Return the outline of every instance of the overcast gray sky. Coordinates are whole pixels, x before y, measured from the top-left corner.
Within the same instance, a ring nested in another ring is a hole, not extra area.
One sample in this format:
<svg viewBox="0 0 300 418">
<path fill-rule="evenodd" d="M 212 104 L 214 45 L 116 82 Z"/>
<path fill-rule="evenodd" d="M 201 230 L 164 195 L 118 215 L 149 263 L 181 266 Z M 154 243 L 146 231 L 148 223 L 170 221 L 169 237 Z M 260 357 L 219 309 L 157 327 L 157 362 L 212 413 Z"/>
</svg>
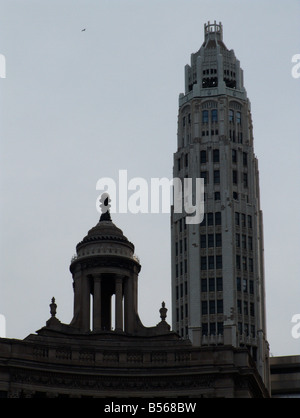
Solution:
<svg viewBox="0 0 300 418">
<path fill-rule="evenodd" d="M 300 340 L 292 337 L 292 316 L 300 313 L 299 236 L 299 123 L 300 79 L 292 78 L 292 57 L 300 52 L 300 2 L 296 0 L 105 0 L 94 1 L 88 0 L 0 0 L 0 53 L 6 57 L 6 78 L 0 79 L 0 267 L 0 313 L 6 316 L 6 336 L 13 338 L 23 338 L 43 326 L 50 315 L 49 306 L 52 296 L 56 297 L 58 319 L 69 324 L 73 314 L 73 291 L 69 264 L 77 244 L 98 221 L 99 217 L 95 204 L 99 193 L 96 189 L 97 180 L 102 177 L 111 177 L 117 180 L 119 169 L 128 169 L 128 178 L 172 177 L 173 154 L 176 150 L 178 95 L 184 91 L 184 67 L 203 42 L 203 26 L 209 19 L 223 22 L 224 40 L 227 47 L 234 50 L 244 71 L 244 83 L 251 101 L 254 130 L 255 153 L 259 159 L 261 198 L 264 220 L 266 289 L 268 338 L 272 355 L 299 354 Z M 146 327 L 158 323 L 161 300 L 165 300 L 171 324 L 170 259 L 170 222 L 168 214 L 115 214 L 113 220 L 134 244 L 142 265 L 139 281 L 139 314 Z"/>
</svg>

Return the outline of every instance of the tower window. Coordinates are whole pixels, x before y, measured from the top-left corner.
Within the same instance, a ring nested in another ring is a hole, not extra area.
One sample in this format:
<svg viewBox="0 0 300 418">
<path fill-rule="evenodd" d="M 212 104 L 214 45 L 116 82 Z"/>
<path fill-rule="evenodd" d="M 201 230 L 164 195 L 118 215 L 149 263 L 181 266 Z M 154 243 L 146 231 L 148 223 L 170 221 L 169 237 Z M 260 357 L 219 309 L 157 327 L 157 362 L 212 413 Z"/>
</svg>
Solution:
<svg viewBox="0 0 300 418">
<path fill-rule="evenodd" d="M 214 200 L 220 200 L 221 199 L 220 192 L 218 191 L 216 192 L 214 192 Z"/>
<path fill-rule="evenodd" d="M 237 291 L 241 291 L 241 277 L 237 277 L 236 279 Z"/>
<path fill-rule="evenodd" d="M 215 290 L 215 279 L 213 278 L 209 278 L 209 290 L 210 292 L 214 292 Z"/>
<path fill-rule="evenodd" d="M 208 110 L 203 110 L 202 113 L 202 123 L 208 123 L 208 116 L 209 118 L 208 114 Z"/>
<path fill-rule="evenodd" d="M 252 226 L 252 216 L 250 215 L 248 215 L 248 228 L 250 228 L 251 230 Z"/>
<path fill-rule="evenodd" d="M 236 247 L 239 248 L 240 246 L 240 234 L 236 233 Z"/>
<path fill-rule="evenodd" d="M 230 109 L 229 112 L 229 122 L 234 122 L 234 111 Z"/>
<path fill-rule="evenodd" d="M 207 336 L 208 334 L 208 324 L 206 323 L 202 323 L 202 336 Z"/>
<path fill-rule="evenodd" d="M 206 151 L 204 150 L 203 149 L 200 153 L 200 162 L 202 163 L 206 163 L 207 159 L 206 155 Z"/>
<path fill-rule="evenodd" d="M 201 234 L 200 237 L 200 247 L 202 248 L 206 248 L 206 234 Z"/>
<path fill-rule="evenodd" d="M 216 269 L 222 269 L 222 256 L 220 255 L 216 255 Z"/>
<path fill-rule="evenodd" d="M 207 301 L 202 301 L 201 307 L 202 315 L 207 315 L 208 311 L 208 306 Z"/>
<path fill-rule="evenodd" d="M 232 150 L 232 163 L 237 163 L 237 150 L 233 149 Z"/>
<path fill-rule="evenodd" d="M 248 178 L 247 173 L 243 173 L 243 184 L 244 188 L 247 188 L 248 186 Z"/>
<path fill-rule="evenodd" d="M 218 314 L 223 313 L 223 300 L 221 299 L 219 300 L 217 300 L 217 312 Z"/>
<path fill-rule="evenodd" d="M 216 212 L 215 215 L 215 225 L 221 225 L 221 212 Z"/>
<path fill-rule="evenodd" d="M 214 184 L 220 184 L 220 171 L 218 170 L 214 170 Z"/>
<path fill-rule="evenodd" d="M 237 111 L 236 114 L 236 118 L 237 124 L 241 124 L 241 112 Z"/>
<path fill-rule="evenodd" d="M 241 215 L 237 212 L 235 212 L 235 225 L 238 226 L 240 225 L 240 216 L 238 215 Z"/>
<path fill-rule="evenodd" d="M 208 256 L 208 269 L 214 269 L 214 256 Z"/>
<path fill-rule="evenodd" d="M 222 277 L 217 277 L 216 279 L 216 283 L 217 291 L 222 291 L 223 289 L 223 282 Z"/>
<path fill-rule="evenodd" d="M 214 300 L 210 300 L 209 303 L 209 313 L 211 314 L 215 314 L 216 312 L 215 306 L 215 302 Z"/>
<path fill-rule="evenodd" d="M 210 247 L 214 247 L 214 234 L 208 234 L 208 245 L 209 249 Z"/>
<path fill-rule="evenodd" d="M 213 152 L 213 161 L 214 163 L 219 162 L 219 149 L 214 149 Z"/>
<path fill-rule="evenodd" d="M 207 213 L 207 224 L 208 226 L 212 226 L 213 224 L 213 214 L 214 213 L 211 212 Z"/>
<path fill-rule="evenodd" d="M 237 184 L 237 172 L 238 171 L 234 170 L 232 172 L 232 178 L 233 184 Z"/>
<path fill-rule="evenodd" d="M 200 176 L 200 177 L 204 179 L 204 184 L 207 184 L 207 171 L 201 171 Z"/>
<path fill-rule="evenodd" d="M 188 154 L 185 154 L 185 167 L 188 167 Z"/>
<path fill-rule="evenodd" d="M 247 153 L 245 152 L 243 152 L 243 165 L 246 166 L 247 166 Z"/>
<path fill-rule="evenodd" d="M 207 279 L 201 279 L 201 291 L 203 292 L 207 292 Z"/>
<path fill-rule="evenodd" d="M 202 255 L 201 260 L 201 270 L 206 270 L 207 268 L 207 260 L 206 256 L 203 257 Z"/>
<path fill-rule="evenodd" d="M 219 233 L 218 232 L 215 236 L 215 246 L 217 247 L 221 247 L 222 245 L 222 235 Z"/>
<path fill-rule="evenodd" d="M 217 109 L 213 109 L 211 112 L 211 118 L 212 122 L 218 122 L 218 111 Z"/>
</svg>

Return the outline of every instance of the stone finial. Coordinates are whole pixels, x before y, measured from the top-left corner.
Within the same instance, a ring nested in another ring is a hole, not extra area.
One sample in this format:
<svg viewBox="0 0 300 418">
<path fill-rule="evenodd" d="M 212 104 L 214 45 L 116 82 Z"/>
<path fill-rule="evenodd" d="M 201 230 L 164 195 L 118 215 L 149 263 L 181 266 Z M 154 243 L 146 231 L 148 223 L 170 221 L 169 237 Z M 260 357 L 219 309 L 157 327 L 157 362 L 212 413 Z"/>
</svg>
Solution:
<svg viewBox="0 0 300 418">
<path fill-rule="evenodd" d="M 50 306 L 49 304 L 50 308 L 51 317 L 55 317 L 56 313 L 57 304 L 55 303 L 55 299 L 53 296 L 52 298 Z"/>
<path fill-rule="evenodd" d="M 165 321 L 167 314 L 167 310 L 169 309 L 165 308 L 165 303 L 163 300 L 162 305 L 162 306 L 159 311 L 160 312 L 160 316 L 162 321 Z"/>
<path fill-rule="evenodd" d="M 100 202 L 100 206 L 102 213 L 100 219 L 100 221 L 111 221 L 111 218 L 109 210 L 111 206 L 110 203 L 111 200 L 108 193 L 104 193 L 101 195 Z"/>
</svg>

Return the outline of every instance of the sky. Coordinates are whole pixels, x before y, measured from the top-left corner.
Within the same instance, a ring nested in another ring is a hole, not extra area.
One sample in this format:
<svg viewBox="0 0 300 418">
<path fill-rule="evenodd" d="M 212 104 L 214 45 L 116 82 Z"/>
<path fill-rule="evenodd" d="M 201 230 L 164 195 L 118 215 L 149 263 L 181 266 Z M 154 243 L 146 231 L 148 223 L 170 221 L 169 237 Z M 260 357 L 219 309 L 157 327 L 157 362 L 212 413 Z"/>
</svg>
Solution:
<svg viewBox="0 0 300 418">
<path fill-rule="evenodd" d="M 300 338 L 294 338 L 292 332 L 294 315 L 300 314 L 299 233 L 299 126 L 300 78 L 292 77 L 292 57 L 300 53 L 300 0 L 81 0 L 0 0 L 0 54 L 5 57 L 6 78 L 0 78 L 0 312 L 6 319 L 6 337 L 21 339 L 41 328 L 50 317 L 49 305 L 52 297 L 56 298 L 58 319 L 69 324 L 73 315 L 72 278 L 69 267 L 76 245 L 100 219 L 95 205 L 100 193 L 95 187 L 99 178 L 110 177 L 118 181 L 119 170 L 127 170 L 128 178 L 141 177 L 149 181 L 153 177 L 172 177 L 173 154 L 176 150 L 178 95 L 184 91 L 184 66 L 190 62 L 190 55 L 198 50 L 204 40 L 203 27 L 209 21 L 222 21 L 224 41 L 227 47 L 234 50 L 244 72 L 244 83 L 251 103 L 255 153 L 259 161 L 261 199 L 264 221 L 267 333 L 271 355 L 300 354 Z M 153 326 L 159 322 L 159 308 L 164 300 L 168 309 L 167 321 L 171 324 L 170 214 L 113 214 L 113 221 L 134 244 L 142 265 L 139 281 L 139 315 L 145 326 Z"/>
</svg>

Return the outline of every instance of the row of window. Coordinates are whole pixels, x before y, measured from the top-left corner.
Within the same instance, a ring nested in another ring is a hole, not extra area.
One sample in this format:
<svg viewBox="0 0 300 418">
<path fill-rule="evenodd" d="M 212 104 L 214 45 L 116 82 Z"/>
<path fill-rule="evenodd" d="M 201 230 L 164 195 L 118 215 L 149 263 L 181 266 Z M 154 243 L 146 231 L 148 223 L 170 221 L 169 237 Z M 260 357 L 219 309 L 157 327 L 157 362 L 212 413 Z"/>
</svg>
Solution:
<svg viewBox="0 0 300 418">
<path fill-rule="evenodd" d="M 245 250 L 247 249 L 251 251 L 253 250 L 253 240 L 252 236 L 248 236 L 248 240 L 247 237 L 245 234 L 240 235 L 239 233 L 236 233 L 236 246 L 237 248 L 241 248 Z"/>
<path fill-rule="evenodd" d="M 184 304 L 186 305 L 181 305 L 180 308 L 176 308 L 176 321 L 183 320 L 185 316 L 187 319 L 188 315 L 188 304 Z"/>
<path fill-rule="evenodd" d="M 185 154 L 183 158 L 179 157 L 177 160 L 177 168 L 179 172 L 183 167 L 188 167 L 189 159 L 188 154 Z M 220 162 L 220 153 L 219 149 L 214 149 L 212 153 L 212 163 L 216 163 Z M 207 156 L 207 152 L 206 150 L 202 150 L 201 152 L 200 150 L 200 163 L 203 164 L 207 163 L 208 159 Z M 236 164 L 238 161 L 238 153 L 236 149 L 232 149 L 232 163 Z M 248 157 L 247 152 L 243 152 L 242 155 L 242 162 L 244 167 L 247 167 L 248 159 Z M 214 133 L 216 131 L 212 131 L 212 136 Z M 202 135 L 205 135 L 205 132 L 202 132 Z M 208 136 L 208 132 L 207 130 L 207 134 Z M 217 131 L 216 134 L 218 134 Z"/>
<path fill-rule="evenodd" d="M 244 188 L 248 188 L 248 174 L 244 172 L 240 173 L 241 177 L 241 184 L 242 182 Z M 220 184 L 220 170 L 214 170 L 213 173 L 213 184 Z M 238 185 L 238 171 L 236 170 L 232 170 L 232 181 L 234 185 Z M 201 171 L 200 174 L 200 178 L 204 178 L 204 184 L 208 184 L 208 171 Z"/>
<path fill-rule="evenodd" d="M 202 323 L 202 336 L 215 335 L 223 335 L 223 322 L 219 322 L 215 323 L 214 322 L 210 323 Z M 246 336 L 250 336 L 255 339 L 255 325 L 250 325 L 247 323 L 238 322 L 238 331 L 240 335 L 245 334 Z"/>
<path fill-rule="evenodd" d="M 187 280 L 186 282 L 185 280 L 184 285 L 182 282 L 181 284 L 176 286 L 176 299 L 177 301 L 180 297 L 182 298 L 183 296 L 187 296 L 188 292 Z"/>
<path fill-rule="evenodd" d="M 205 225 L 211 226 L 215 225 L 216 226 L 221 225 L 221 212 L 217 212 L 213 213 L 214 212 L 209 212 L 204 214 L 203 220 L 200 225 L 202 226 L 206 226 Z"/>
<path fill-rule="evenodd" d="M 215 290 L 220 291 L 224 290 L 223 289 L 223 281 L 222 277 L 214 277 L 210 278 L 205 278 L 201 279 L 201 292 L 205 292 L 209 291 L 210 292 L 214 292 Z"/>
<path fill-rule="evenodd" d="M 222 268 L 222 255 L 212 255 L 210 256 L 201 256 L 200 261 L 201 270 L 223 269 Z"/>
<path fill-rule="evenodd" d="M 236 287 L 237 291 L 242 291 L 245 293 L 249 293 L 253 295 L 254 293 L 254 281 L 250 279 L 249 281 L 247 278 L 236 277 Z"/>
<path fill-rule="evenodd" d="M 244 314 L 244 316 L 248 316 L 250 314 L 251 318 L 255 316 L 255 312 L 254 303 L 252 302 L 248 303 L 248 301 L 244 300 L 242 303 L 242 300 L 238 299 L 237 302 L 237 313 L 240 315 Z"/>
<path fill-rule="evenodd" d="M 202 248 L 221 247 L 222 245 L 222 235 L 221 233 L 217 233 L 215 234 L 201 234 L 200 237 L 200 247 Z"/>
<path fill-rule="evenodd" d="M 204 124 L 209 123 L 209 119 L 212 123 L 217 123 L 218 121 L 218 109 L 213 109 L 211 110 L 203 110 L 202 113 L 202 123 Z M 228 121 L 233 124 L 236 120 L 237 125 L 241 125 L 242 118 L 241 117 L 241 112 L 239 111 L 235 111 L 229 108 Z M 189 113 L 188 115 L 183 117 L 182 120 L 182 124 L 184 128 L 188 122 L 189 125 L 191 122 L 191 114 Z M 215 81 L 215 78 L 210 78 L 209 80 Z M 209 79 L 204 79 L 207 80 Z"/>
<path fill-rule="evenodd" d="M 236 266 L 237 270 L 250 271 L 248 272 L 253 273 L 254 269 L 253 258 L 248 258 L 245 256 L 236 255 Z"/>
<path fill-rule="evenodd" d="M 181 263 L 177 264 L 176 263 L 175 270 L 176 277 L 178 277 L 184 274 L 186 274 L 188 269 L 187 265 L 187 261 L 185 258 L 184 262 L 179 262 Z"/>
<path fill-rule="evenodd" d="M 222 314 L 223 312 L 223 301 L 222 299 L 218 299 L 216 302 L 215 300 L 203 301 L 201 303 L 201 311 L 202 315 L 213 314 Z"/>
<path fill-rule="evenodd" d="M 247 215 L 243 213 L 235 212 L 235 224 L 236 226 L 240 226 L 245 228 L 247 227 L 251 229 L 252 227 L 252 217 L 251 215 Z"/>
</svg>

